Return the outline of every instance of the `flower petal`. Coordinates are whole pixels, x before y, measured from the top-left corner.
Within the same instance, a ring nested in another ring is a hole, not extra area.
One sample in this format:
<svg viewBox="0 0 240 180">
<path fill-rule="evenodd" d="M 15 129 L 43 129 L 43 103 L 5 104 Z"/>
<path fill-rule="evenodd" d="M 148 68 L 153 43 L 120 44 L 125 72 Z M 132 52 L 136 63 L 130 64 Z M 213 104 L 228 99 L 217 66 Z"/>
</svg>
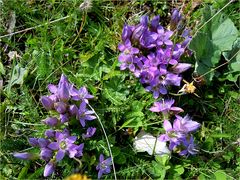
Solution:
<svg viewBox="0 0 240 180">
<path fill-rule="evenodd" d="M 65 151 L 61 150 L 59 150 L 56 155 L 56 161 L 60 161 L 64 158 L 65 154 Z"/>
</svg>

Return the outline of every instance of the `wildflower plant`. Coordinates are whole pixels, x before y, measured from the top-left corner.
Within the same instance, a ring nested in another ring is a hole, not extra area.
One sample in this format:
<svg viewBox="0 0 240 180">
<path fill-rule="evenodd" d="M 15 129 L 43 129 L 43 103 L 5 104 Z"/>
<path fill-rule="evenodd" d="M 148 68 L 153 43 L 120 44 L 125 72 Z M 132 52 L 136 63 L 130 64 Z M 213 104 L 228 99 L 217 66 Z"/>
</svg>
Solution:
<svg viewBox="0 0 240 180">
<path fill-rule="evenodd" d="M 82 138 L 75 136 L 71 135 L 71 128 L 68 127 L 76 120 L 83 128 L 87 125 L 87 121 L 91 121 L 95 119 L 94 112 L 88 109 L 86 106 L 89 102 L 88 100 L 94 97 L 88 93 L 86 87 L 81 87 L 78 91 L 75 86 L 69 82 L 66 76 L 62 74 L 58 85 L 49 84 L 48 89 L 51 94 L 46 96 L 42 96 L 40 100 L 44 108 L 50 112 L 51 116 L 41 121 L 51 129 L 47 129 L 44 133 L 44 137 L 36 138 L 29 138 L 29 144 L 33 147 L 39 148 L 40 150 L 39 158 L 45 161 L 46 165 L 44 171 L 44 176 L 46 177 L 51 175 L 54 171 L 57 165 L 64 157 L 75 158 L 81 158 L 83 154 L 84 145 L 83 140 L 91 137 L 96 133 L 96 127 L 89 127 L 86 131 L 86 133 L 82 134 Z M 14 156 L 21 159 L 33 159 L 36 155 L 28 153 L 14 153 Z"/>
<path fill-rule="evenodd" d="M 172 86 L 180 87 L 182 80 L 182 73 L 188 70 L 193 65 L 181 62 L 181 57 L 185 55 L 189 56 L 188 43 L 192 40 L 188 29 L 180 30 L 182 16 L 178 10 L 174 8 L 171 19 L 170 27 L 176 31 L 173 31 L 165 27 L 160 24 L 160 16 L 154 16 L 150 21 L 148 16 L 142 16 L 138 25 L 124 25 L 122 33 L 122 43 L 119 44 L 118 48 L 121 52 L 119 56 L 120 68 L 122 70 L 128 70 L 133 73 L 136 78 L 139 78 L 140 82 L 145 88 L 145 90 L 152 93 L 155 100 L 162 98 L 158 101 L 154 102 L 154 104 L 149 110 L 153 112 L 161 113 L 164 121 L 163 126 L 166 132 L 165 134 L 159 135 L 155 141 L 155 145 L 158 146 L 158 141 L 163 142 L 169 142 L 169 149 L 182 155 L 188 156 L 190 154 L 192 155 L 197 153 L 196 145 L 194 143 L 192 132 L 196 131 L 200 126 L 200 124 L 193 120 L 187 115 L 183 118 L 177 114 L 184 112 L 182 108 L 174 106 L 175 102 L 173 98 L 169 99 L 167 96 Z M 134 142 L 135 149 L 138 151 L 149 151 L 150 138 L 145 138 L 145 144 L 148 144 L 144 150 L 144 145 L 139 145 L 140 141 L 138 137 Z M 171 119 L 175 119 L 172 126 Z M 141 150 L 139 150 L 139 146 L 143 146 Z M 182 34 L 178 38 L 177 34 Z M 160 147 L 154 147 L 158 149 Z"/>
</svg>

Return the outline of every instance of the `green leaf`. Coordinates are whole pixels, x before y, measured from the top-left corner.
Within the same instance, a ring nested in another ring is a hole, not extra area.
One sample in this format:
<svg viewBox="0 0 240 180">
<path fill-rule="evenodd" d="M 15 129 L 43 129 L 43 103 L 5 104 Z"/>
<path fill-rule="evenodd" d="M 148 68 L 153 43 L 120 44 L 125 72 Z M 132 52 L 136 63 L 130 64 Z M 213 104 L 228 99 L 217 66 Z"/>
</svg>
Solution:
<svg viewBox="0 0 240 180">
<path fill-rule="evenodd" d="M 177 172 L 178 175 L 180 175 L 184 173 L 184 167 L 181 165 L 175 165 L 173 168 L 174 171 Z"/>
<path fill-rule="evenodd" d="M 30 168 L 30 163 L 27 163 L 22 169 L 19 174 L 18 176 L 18 180 L 25 179 L 26 179 L 26 176 L 28 172 L 29 166 Z"/>
<path fill-rule="evenodd" d="M 5 70 L 3 65 L 1 61 L 0 63 L 0 75 L 3 74 L 1 75 L 5 75 Z"/>
<path fill-rule="evenodd" d="M 196 61 L 195 71 L 200 75 L 207 73 L 205 77 L 208 83 L 212 80 L 215 74 L 214 69 L 218 64 L 220 60 L 221 55 L 224 51 L 228 51 L 232 49 L 232 45 L 238 36 L 238 31 L 231 20 L 228 18 L 224 17 L 224 15 L 220 13 L 214 17 L 212 16 L 216 13 L 208 6 L 206 6 L 203 11 L 203 22 L 201 23 L 206 23 L 202 29 L 192 40 L 189 47 L 194 53 Z M 238 68 L 238 64 L 235 64 L 234 67 L 236 69 Z M 235 79 L 236 76 L 228 78 Z M 208 20 L 212 17 L 211 21 Z"/>
<path fill-rule="evenodd" d="M 211 137 L 216 138 L 230 138 L 233 136 L 229 134 L 211 134 Z"/>
<path fill-rule="evenodd" d="M 221 170 L 217 171 L 214 173 L 214 175 L 216 179 L 217 180 L 227 180 L 227 177 L 225 172 Z"/>
<path fill-rule="evenodd" d="M 122 154 L 120 154 L 114 158 L 114 162 L 117 164 L 126 164 L 126 157 Z"/>
</svg>

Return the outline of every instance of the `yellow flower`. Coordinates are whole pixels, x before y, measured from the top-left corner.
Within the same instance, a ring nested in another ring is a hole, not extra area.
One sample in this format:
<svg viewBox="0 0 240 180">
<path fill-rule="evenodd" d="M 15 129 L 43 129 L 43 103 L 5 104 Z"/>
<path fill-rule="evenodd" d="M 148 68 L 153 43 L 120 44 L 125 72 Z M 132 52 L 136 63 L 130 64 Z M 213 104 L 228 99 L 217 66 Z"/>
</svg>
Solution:
<svg viewBox="0 0 240 180">
<path fill-rule="evenodd" d="M 73 174 L 65 178 L 65 180 L 92 180 L 85 175 L 77 174 Z"/>
<path fill-rule="evenodd" d="M 181 90 L 178 92 L 189 93 L 196 95 L 198 97 L 199 97 L 195 92 L 196 88 L 193 84 L 193 81 L 190 83 L 185 80 L 182 81 L 185 83 Z"/>
</svg>

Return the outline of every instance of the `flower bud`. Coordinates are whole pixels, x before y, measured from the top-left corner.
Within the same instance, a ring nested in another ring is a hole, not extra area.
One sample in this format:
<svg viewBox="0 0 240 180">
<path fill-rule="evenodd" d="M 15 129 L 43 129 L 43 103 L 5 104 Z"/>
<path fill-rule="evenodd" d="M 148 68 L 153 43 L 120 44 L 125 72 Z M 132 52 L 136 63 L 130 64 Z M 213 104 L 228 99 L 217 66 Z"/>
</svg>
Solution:
<svg viewBox="0 0 240 180">
<path fill-rule="evenodd" d="M 67 105 L 63 102 L 56 102 L 58 103 L 54 103 L 54 107 L 57 112 L 61 114 L 63 114 L 67 111 L 66 110 Z"/>
<path fill-rule="evenodd" d="M 34 156 L 32 156 L 34 155 L 26 152 L 24 153 L 13 153 L 13 156 L 20 159 L 27 160 L 33 159 Z"/>
<path fill-rule="evenodd" d="M 49 145 L 49 140 L 48 140 L 44 138 L 39 138 L 38 141 L 40 147 L 42 148 L 47 147 L 48 143 Z"/>
<path fill-rule="evenodd" d="M 70 105 L 69 110 L 70 115 L 73 116 L 77 115 L 78 111 L 78 109 L 76 105 Z"/>
<path fill-rule="evenodd" d="M 50 161 L 45 167 L 44 172 L 44 177 L 50 176 L 54 171 L 55 170 L 55 166 L 53 162 Z"/>
<path fill-rule="evenodd" d="M 42 96 L 40 101 L 41 101 L 42 104 L 45 109 L 49 110 L 53 109 L 53 102 L 50 98 L 46 96 Z"/>
<path fill-rule="evenodd" d="M 55 137 L 55 131 L 51 129 L 45 131 L 45 136 L 49 137 L 47 138 L 51 138 Z"/>
<path fill-rule="evenodd" d="M 178 9 L 174 9 L 172 13 L 171 22 L 172 25 L 173 23 L 176 27 L 177 25 L 181 20 L 182 18 L 180 11 L 179 13 Z"/>
<path fill-rule="evenodd" d="M 190 69 L 192 65 L 187 63 L 178 63 L 178 64 L 172 67 L 171 69 L 173 73 L 178 74 L 179 74 L 189 69 L 189 67 Z"/>
<path fill-rule="evenodd" d="M 39 147 L 38 138 L 29 138 L 28 140 L 30 145 L 34 147 Z"/>
<path fill-rule="evenodd" d="M 60 86 L 58 90 L 58 97 L 60 100 L 65 102 L 69 100 L 70 97 L 69 90 L 67 82 L 63 82 Z"/>
<path fill-rule="evenodd" d="M 41 148 L 40 156 L 41 158 L 42 159 L 46 161 L 49 161 L 51 159 L 52 155 L 53 155 L 52 150 L 51 150 L 47 148 Z"/>
<path fill-rule="evenodd" d="M 50 117 L 42 121 L 43 123 L 52 127 L 57 125 L 58 123 L 58 119 L 55 117 Z"/>
<path fill-rule="evenodd" d="M 60 114 L 60 119 L 61 123 L 64 123 L 68 121 L 69 119 L 69 115 L 67 114 Z"/>
</svg>

